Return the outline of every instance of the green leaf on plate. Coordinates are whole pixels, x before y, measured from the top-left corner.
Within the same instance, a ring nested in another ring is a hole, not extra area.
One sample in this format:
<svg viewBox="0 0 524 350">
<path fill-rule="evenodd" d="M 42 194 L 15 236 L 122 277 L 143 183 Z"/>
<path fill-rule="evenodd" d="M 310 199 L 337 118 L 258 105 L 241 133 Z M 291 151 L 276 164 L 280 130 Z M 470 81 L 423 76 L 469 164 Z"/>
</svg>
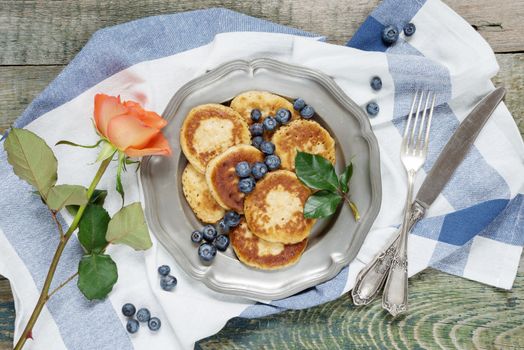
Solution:
<svg viewBox="0 0 524 350">
<path fill-rule="evenodd" d="M 88 253 L 100 253 L 107 245 L 106 235 L 109 223 L 111 219 L 109 215 L 104 208 L 98 205 L 90 204 L 86 207 L 79 224 L 78 240 Z"/>
<path fill-rule="evenodd" d="M 304 217 L 309 218 L 321 218 L 329 216 L 335 213 L 336 210 L 342 199 L 338 194 L 325 190 L 321 190 L 311 195 L 306 202 L 304 208 Z"/>
<path fill-rule="evenodd" d="M 47 194 L 50 188 L 55 185 L 57 178 L 57 161 L 50 147 L 46 144 L 44 140 L 32 132 L 24 129 L 12 128 L 4 144 L 4 148 L 7 153 L 7 160 L 13 167 L 14 173 L 19 177 L 27 182 L 38 190 L 42 197 L 47 201 Z"/>
<path fill-rule="evenodd" d="M 334 168 L 331 162 L 321 156 L 298 151 L 295 160 L 295 167 L 297 176 L 304 184 L 313 189 L 337 191 L 338 187 L 338 179 Z"/>
<path fill-rule="evenodd" d="M 90 204 L 95 204 L 100 206 L 104 206 L 105 199 L 107 196 L 107 190 L 103 190 L 95 189 L 89 201 Z M 79 207 L 79 205 L 66 205 L 66 208 L 69 213 L 73 216 L 75 216 L 78 211 Z"/>
<path fill-rule="evenodd" d="M 52 187 L 47 194 L 47 204 L 50 209 L 57 211 L 61 209 L 67 205 L 82 205 L 86 204 L 88 200 L 87 195 L 87 189 L 82 186 L 76 185 L 58 185 Z"/>
<path fill-rule="evenodd" d="M 145 250 L 150 248 L 152 244 L 142 208 L 138 201 L 123 208 L 113 216 L 110 222 L 106 236 L 106 240 L 114 244 L 125 244 L 137 250 Z"/>
<path fill-rule="evenodd" d="M 79 276 L 77 286 L 87 299 L 92 300 L 105 298 L 111 291 L 118 278 L 118 273 L 116 264 L 109 255 L 90 254 L 83 256 L 79 263 L 78 270 Z"/>
<path fill-rule="evenodd" d="M 349 190 L 349 182 L 352 176 L 353 170 L 353 165 L 350 161 L 350 164 L 346 166 L 346 167 L 344 171 L 341 175 L 339 179 L 340 184 L 340 188 L 341 188 L 343 193 L 347 193 Z"/>
</svg>

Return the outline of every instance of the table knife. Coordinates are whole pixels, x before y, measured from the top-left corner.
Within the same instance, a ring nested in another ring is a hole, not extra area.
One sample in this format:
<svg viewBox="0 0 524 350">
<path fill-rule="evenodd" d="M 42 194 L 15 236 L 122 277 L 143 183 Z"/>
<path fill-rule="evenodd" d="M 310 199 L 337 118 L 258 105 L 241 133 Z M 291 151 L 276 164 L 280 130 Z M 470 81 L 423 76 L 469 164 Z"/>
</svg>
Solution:
<svg viewBox="0 0 524 350">
<path fill-rule="evenodd" d="M 411 207 L 411 214 L 408 226 L 408 232 L 424 216 L 426 211 L 438 196 L 458 166 L 459 166 L 485 124 L 506 93 L 505 88 L 499 87 L 482 99 L 459 126 L 445 146 L 421 186 Z M 371 302 L 379 293 L 387 276 L 396 247 L 399 234 L 398 231 L 393 238 L 379 254 L 358 274 L 356 282 L 351 294 L 355 305 L 365 305 Z"/>
</svg>

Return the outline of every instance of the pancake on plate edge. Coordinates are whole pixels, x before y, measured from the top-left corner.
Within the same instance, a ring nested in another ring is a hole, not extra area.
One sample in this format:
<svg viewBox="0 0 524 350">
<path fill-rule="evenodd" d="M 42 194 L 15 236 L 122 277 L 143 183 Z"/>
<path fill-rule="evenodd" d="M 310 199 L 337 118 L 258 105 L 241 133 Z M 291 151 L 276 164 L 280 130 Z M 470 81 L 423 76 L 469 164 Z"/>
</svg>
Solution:
<svg viewBox="0 0 524 350">
<path fill-rule="evenodd" d="M 239 113 L 250 126 L 253 122 L 251 119 L 251 111 L 254 109 L 258 109 L 261 111 L 262 115 L 259 122 L 260 123 L 269 115 L 274 117 L 278 109 L 283 108 L 288 109 L 291 113 L 291 120 L 295 120 L 300 118 L 299 114 L 295 111 L 291 102 L 280 96 L 264 91 L 247 91 L 236 96 L 232 101 L 230 105 L 233 109 Z"/>
</svg>

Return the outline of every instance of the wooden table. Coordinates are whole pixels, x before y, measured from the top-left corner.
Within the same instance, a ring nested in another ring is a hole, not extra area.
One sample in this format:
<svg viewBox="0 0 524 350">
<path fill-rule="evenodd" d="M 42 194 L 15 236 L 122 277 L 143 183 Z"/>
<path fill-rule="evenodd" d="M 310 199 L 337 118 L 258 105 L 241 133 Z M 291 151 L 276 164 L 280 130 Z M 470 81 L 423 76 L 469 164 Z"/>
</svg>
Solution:
<svg viewBox="0 0 524 350">
<path fill-rule="evenodd" d="M 429 269 L 410 280 L 410 295 L 411 311 L 406 317 L 394 320 L 383 312 L 378 302 L 366 308 L 355 308 L 348 297 L 344 296 L 335 301 L 305 311 L 290 311 L 274 316 L 253 320 L 234 319 L 218 334 L 202 341 L 197 345 L 202 349 L 232 348 L 245 349 L 273 348 L 278 349 L 347 349 L 351 348 L 382 349 L 447 348 L 524 349 L 524 258 L 512 292 L 508 292 Z M 225 7 L 250 15 L 326 35 L 331 43 L 344 44 L 377 4 L 379 0 L 259 0 L 251 1 L 217 0 L 77 1 L 40 1 L 0 0 L 0 131 L 5 130 L 31 101 L 68 63 L 97 29 L 142 17 L 212 7 Z M 496 52 L 501 69 L 494 81 L 497 85 L 504 84 L 508 89 L 506 102 L 523 134 L 524 125 L 524 0 L 444 0 L 485 37 Z M 14 306 L 8 281 L 0 277 L 0 349 L 11 349 L 13 336 Z"/>
</svg>

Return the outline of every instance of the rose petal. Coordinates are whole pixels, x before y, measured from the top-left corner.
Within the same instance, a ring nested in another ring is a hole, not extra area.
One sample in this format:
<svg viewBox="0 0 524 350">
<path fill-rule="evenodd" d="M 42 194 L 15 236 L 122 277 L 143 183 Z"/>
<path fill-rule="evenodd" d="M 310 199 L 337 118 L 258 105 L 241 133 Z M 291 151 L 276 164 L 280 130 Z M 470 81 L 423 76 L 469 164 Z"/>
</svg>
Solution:
<svg viewBox="0 0 524 350">
<path fill-rule="evenodd" d="M 127 148 L 125 151 L 126 154 L 131 157 L 140 157 L 148 155 L 171 155 L 172 151 L 169 144 L 167 140 L 160 131 L 145 147 L 141 149 L 137 149 L 132 147 Z"/>
<path fill-rule="evenodd" d="M 123 105 L 120 100 L 120 97 L 109 96 L 104 94 L 96 94 L 94 101 L 94 117 L 96 126 L 98 130 L 103 136 L 107 136 L 107 127 L 111 119 L 116 116 L 124 114 L 128 111 L 128 108 Z"/>
<path fill-rule="evenodd" d="M 168 122 L 156 113 L 151 111 L 147 111 L 142 108 L 141 105 L 133 101 L 127 101 L 123 104 L 134 112 L 146 125 L 159 129 L 163 128 Z"/>
<path fill-rule="evenodd" d="M 146 125 L 139 119 L 132 115 L 120 115 L 110 120 L 107 131 L 107 137 L 112 144 L 120 150 L 125 150 L 129 147 L 140 149 L 147 145 L 153 137 L 157 135 L 160 131 L 154 128 L 152 128 Z"/>
</svg>

